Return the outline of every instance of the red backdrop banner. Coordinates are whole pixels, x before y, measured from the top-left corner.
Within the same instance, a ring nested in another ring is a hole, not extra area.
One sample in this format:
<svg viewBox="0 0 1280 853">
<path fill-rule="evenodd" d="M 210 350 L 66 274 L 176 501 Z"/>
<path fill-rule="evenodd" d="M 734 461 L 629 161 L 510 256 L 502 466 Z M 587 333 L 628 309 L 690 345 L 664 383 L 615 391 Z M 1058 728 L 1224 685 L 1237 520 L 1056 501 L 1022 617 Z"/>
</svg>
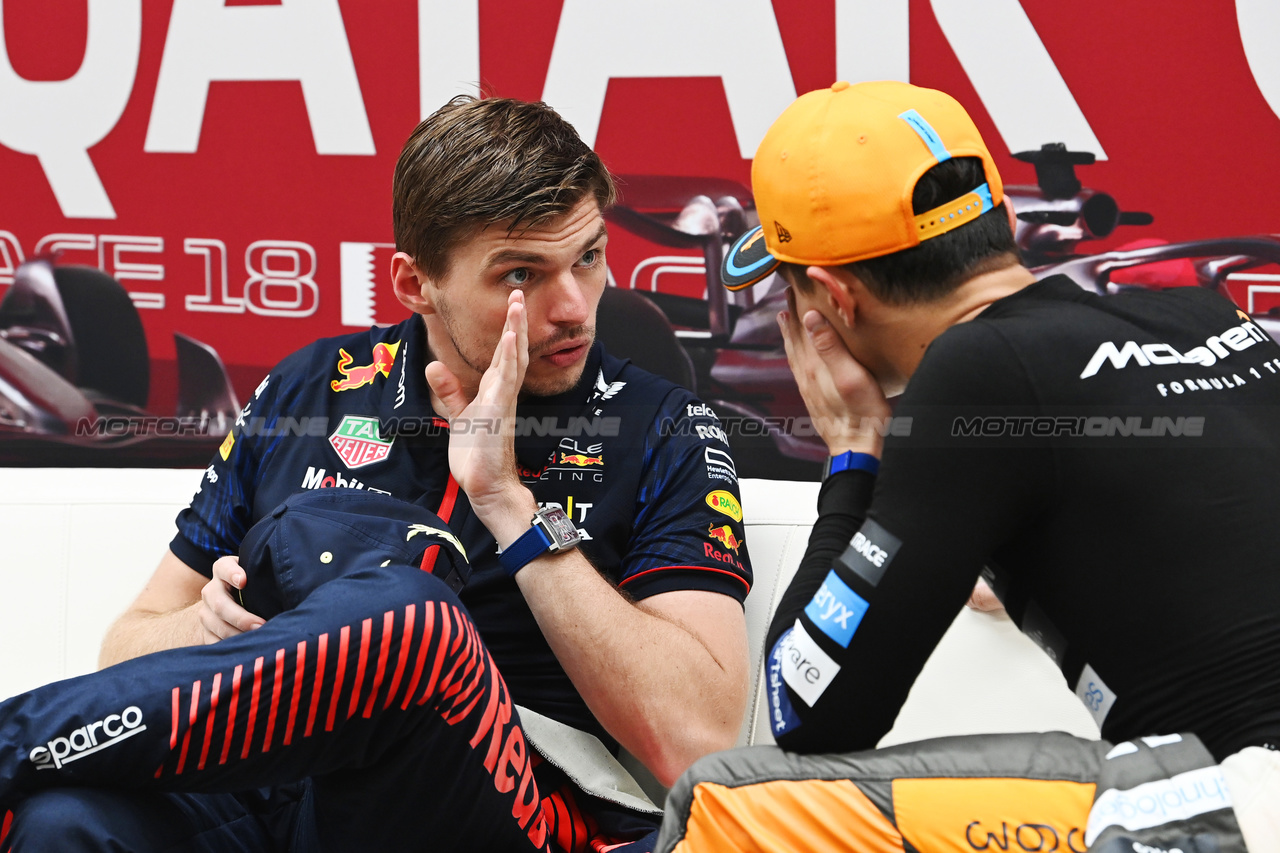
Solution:
<svg viewBox="0 0 1280 853">
<path fill-rule="evenodd" d="M 1153 213 L 1154 225 L 1120 228 L 1101 247 L 1144 237 L 1178 240 L 1274 232 L 1280 212 L 1280 64 L 1272 58 L 1280 36 L 1280 15 L 1268 0 L 1200 3 L 994 0 L 979 14 L 958 0 L 629 0 L 602 4 L 586 0 L 285 0 L 275 3 L 180 0 L 6 0 L 0 75 L 0 291 L 21 259 L 60 250 L 62 262 L 100 266 L 123 282 L 140 313 L 153 361 L 150 409 L 172 410 L 174 330 L 202 340 L 222 353 L 242 402 L 274 361 L 313 339 L 404 314 L 388 292 L 391 172 L 401 144 L 418 120 L 452 93 L 482 87 L 492 94 L 547 100 L 570 119 L 618 175 L 706 178 L 707 187 L 749 186 L 750 156 L 769 122 L 796 94 L 844 79 L 897 78 L 950 91 L 973 113 L 1008 184 L 1034 184 L 1034 169 L 1009 155 L 1058 141 L 1100 157 L 1079 176 L 1129 208 Z M 698 250 L 663 248 L 615 227 L 609 262 L 617 285 L 701 297 L 706 286 Z M 1259 310 L 1274 296 L 1258 285 Z"/>
</svg>

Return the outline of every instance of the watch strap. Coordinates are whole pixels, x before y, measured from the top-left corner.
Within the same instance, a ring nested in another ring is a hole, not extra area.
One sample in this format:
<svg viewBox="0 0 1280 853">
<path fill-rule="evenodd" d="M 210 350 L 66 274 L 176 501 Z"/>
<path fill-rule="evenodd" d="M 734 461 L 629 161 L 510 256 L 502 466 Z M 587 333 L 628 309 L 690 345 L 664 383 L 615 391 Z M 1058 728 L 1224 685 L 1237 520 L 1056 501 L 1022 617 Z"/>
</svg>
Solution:
<svg viewBox="0 0 1280 853">
<path fill-rule="evenodd" d="M 499 554 L 499 561 L 509 575 L 514 577 L 517 572 L 530 562 L 548 551 L 552 544 L 551 537 L 536 520 L 532 527 Z"/>
<path fill-rule="evenodd" d="M 824 481 L 834 474 L 848 470 L 862 470 L 874 475 L 878 474 L 880 460 L 872 454 L 851 451 L 847 451 L 828 458 L 824 464 L 822 479 Z"/>
</svg>

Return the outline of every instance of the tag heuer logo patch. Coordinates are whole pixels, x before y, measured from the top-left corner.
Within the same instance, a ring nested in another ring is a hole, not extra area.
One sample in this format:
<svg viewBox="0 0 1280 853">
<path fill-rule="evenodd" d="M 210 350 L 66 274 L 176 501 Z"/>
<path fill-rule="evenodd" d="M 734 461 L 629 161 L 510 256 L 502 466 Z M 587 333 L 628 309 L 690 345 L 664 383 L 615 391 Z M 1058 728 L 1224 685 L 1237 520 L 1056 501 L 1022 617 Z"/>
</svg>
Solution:
<svg viewBox="0 0 1280 853">
<path fill-rule="evenodd" d="M 348 415 L 344 417 L 337 429 L 329 438 L 329 442 L 348 468 L 354 469 L 381 461 L 387 457 L 394 440 L 385 440 L 380 437 L 378 419 L 352 416 Z"/>
</svg>

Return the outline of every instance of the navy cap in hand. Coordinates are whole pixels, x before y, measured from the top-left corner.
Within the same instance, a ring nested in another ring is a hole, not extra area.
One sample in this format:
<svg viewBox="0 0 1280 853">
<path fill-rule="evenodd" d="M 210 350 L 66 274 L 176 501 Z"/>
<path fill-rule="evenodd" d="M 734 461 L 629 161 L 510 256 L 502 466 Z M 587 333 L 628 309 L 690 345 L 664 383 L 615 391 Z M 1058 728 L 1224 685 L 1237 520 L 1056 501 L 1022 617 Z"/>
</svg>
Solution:
<svg viewBox="0 0 1280 853">
<path fill-rule="evenodd" d="M 320 584 L 365 568 L 399 564 L 419 571 L 427 558 L 433 573 L 458 593 L 471 574 L 463 545 L 441 519 L 429 510 L 383 494 L 357 489 L 330 488 L 295 493 L 251 528 L 240 545 L 240 563 L 247 576 L 242 605 L 264 619 L 295 607 Z"/>
</svg>

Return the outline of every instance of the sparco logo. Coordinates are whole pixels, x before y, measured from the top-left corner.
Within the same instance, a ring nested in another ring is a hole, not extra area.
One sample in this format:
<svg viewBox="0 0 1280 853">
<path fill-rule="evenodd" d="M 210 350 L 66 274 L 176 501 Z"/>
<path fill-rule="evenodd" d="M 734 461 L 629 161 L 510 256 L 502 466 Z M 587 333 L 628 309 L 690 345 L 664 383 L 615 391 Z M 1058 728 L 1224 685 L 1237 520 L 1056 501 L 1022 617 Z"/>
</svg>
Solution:
<svg viewBox="0 0 1280 853">
<path fill-rule="evenodd" d="M 131 705 L 119 714 L 111 714 L 101 720 L 76 729 L 67 736 L 53 739 L 47 745 L 34 748 L 29 754 L 29 758 L 37 769 L 55 769 L 106 748 L 146 730 L 141 709 Z"/>
<path fill-rule="evenodd" d="M 1267 340 L 1267 336 L 1253 322 L 1245 322 L 1238 326 L 1230 327 L 1218 335 L 1210 336 L 1202 346 L 1197 346 L 1183 353 L 1167 343 L 1140 344 L 1129 340 L 1120 348 L 1111 340 L 1100 345 L 1080 375 L 1081 379 L 1088 378 L 1098 373 L 1104 363 L 1109 361 L 1115 369 L 1124 368 L 1131 361 L 1141 366 L 1183 364 L 1198 364 L 1207 367 L 1230 355 L 1232 351 L 1241 351 L 1259 342 Z"/>
</svg>

